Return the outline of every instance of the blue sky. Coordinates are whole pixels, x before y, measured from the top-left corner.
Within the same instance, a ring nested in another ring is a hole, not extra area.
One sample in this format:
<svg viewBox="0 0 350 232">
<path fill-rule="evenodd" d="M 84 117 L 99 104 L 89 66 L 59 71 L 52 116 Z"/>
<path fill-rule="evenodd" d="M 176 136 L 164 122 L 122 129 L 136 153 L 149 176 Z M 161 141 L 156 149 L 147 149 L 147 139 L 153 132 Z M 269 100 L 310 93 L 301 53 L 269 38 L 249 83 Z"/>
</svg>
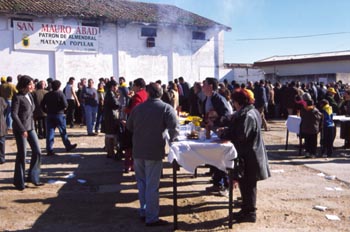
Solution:
<svg viewBox="0 0 350 232">
<path fill-rule="evenodd" d="M 232 32 L 225 32 L 225 63 L 252 63 L 256 61 L 276 55 L 283 55 L 317 53 L 326 52 L 350 50 L 350 0 L 137 0 L 144 2 L 170 4 L 192 12 L 226 25 L 232 28 Z M 265 39 L 268 38 L 278 38 L 280 37 L 289 37 L 284 39 Z M 301 37 L 302 38 L 288 38 L 291 37 Z"/>
</svg>

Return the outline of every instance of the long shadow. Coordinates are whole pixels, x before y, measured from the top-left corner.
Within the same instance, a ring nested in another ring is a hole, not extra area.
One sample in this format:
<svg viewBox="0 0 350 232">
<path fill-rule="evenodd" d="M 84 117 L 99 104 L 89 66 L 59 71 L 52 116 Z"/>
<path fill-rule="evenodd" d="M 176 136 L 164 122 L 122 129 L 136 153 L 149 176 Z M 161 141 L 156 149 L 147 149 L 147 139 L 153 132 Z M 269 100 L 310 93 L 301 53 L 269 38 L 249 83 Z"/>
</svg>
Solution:
<svg viewBox="0 0 350 232">
<path fill-rule="evenodd" d="M 135 179 L 131 176 L 124 176 L 122 170 L 123 164 L 107 158 L 102 154 L 96 154 L 101 150 L 97 149 L 84 149 L 80 148 L 73 152 L 80 155 L 73 156 L 69 154 L 46 157 L 44 156 L 42 162 L 46 166 L 42 170 L 42 181 L 49 185 L 48 182 L 57 181 L 66 181 L 54 197 L 32 199 L 18 201 L 18 203 L 25 204 L 37 201 L 49 206 L 35 222 L 29 231 L 125 231 L 131 226 L 122 218 L 129 217 L 137 219 L 138 215 L 136 208 L 118 206 L 138 200 L 137 192 L 122 192 L 137 188 L 133 183 Z M 73 168 L 64 168 L 60 164 L 72 164 L 77 166 Z M 136 220 L 134 224 L 143 227 L 143 222 Z M 64 178 L 70 174 L 72 178 Z M 43 186 L 42 189 L 52 186 Z"/>
<path fill-rule="evenodd" d="M 57 156 L 42 156 L 42 181 L 47 184 L 37 189 L 45 194 L 37 194 L 34 198 L 30 197 L 15 201 L 19 204 L 29 204 L 38 203 L 48 206 L 46 210 L 39 216 L 30 229 L 25 231 L 143 231 L 172 231 L 172 225 L 158 228 L 146 228 L 143 221 L 139 220 L 137 208 L 126 205 L 139 200 L 138 199 L 134 176 L 123 174 L 123 162 L 107 159 L 100 148 L 84 148 L 80 147 L 68 154 L 62 149 L 55 149 Z M 214 215 L 216 210 L 227 209 L 229 203 L 218 201 L 208 201 L 178 207 L 179 215 L 190 215 L 205 212 L 212 212 Z M 219 219 L 207 221 L 203 219 L 190 223 L 179 221 L 179 229 L 187 231 L 199 230 L 214 231 L 228 224 L 228 216 Z M 197 191 L 179 191 L 178 199 L 190 199 L 206 195 L 204 189 Z M 204 184 L 203 180 L 193 180 L 193 174 L 179 174 L 178 178 L 189 179 L 185 182 L 179 182 L 179 187 L 183 186 Z M 173 216 L 173 204 L 162 205 L 162 203 L 160 216 Z M 161 181 L 161 188 L 169 188 L 173 186 L 171 175 L 167 175 Z M 58 181 L 65 182 L 56 194 L 44 188 L 57 188 L 49 185 Z M 160 198 L 172 199 L 174 192 L 170 191 L 161 191 Z M 2 179 L 0 183 L 11 183 L 13 178 Z M 173 167 L 166 161 L 163 168 L 168 169 Z M 4 189 L 9 190 L 13 186 L 6 185 Z M 9 155 L 14 158 L 15 153 Z M 125 220 L 125 218 L 132 218 L 132 220 Z"/>
<path fill-rule="evenodd" d="M 290 145 L 288 146 L 288 150 L 285 149 L 285 145 L 267 145 L 266 148 L 268 152 L 269 161 L 276 160 L 274 161 L 283 160 L 289 160 L 302 159 L 305 157 L 303 154 L 299 155 L 299 145 Z M 344 154 L 348 154 L 349 150 L 341 148 L 335 148 L 333 152 L 332 160 L 328 162 L 337 162 L 337 160 L 349 160 L 350 158 L 349 156 L 344 156 Z M 315 162 L 313 161 L 318 162 L 318 161 L 307 159 L 305 159 L 305 162 L 310 162 L 308 161 Z M 320 152 L 320 148 L 318 146 L 317 152 L 319 153 Z"/>
</svg>

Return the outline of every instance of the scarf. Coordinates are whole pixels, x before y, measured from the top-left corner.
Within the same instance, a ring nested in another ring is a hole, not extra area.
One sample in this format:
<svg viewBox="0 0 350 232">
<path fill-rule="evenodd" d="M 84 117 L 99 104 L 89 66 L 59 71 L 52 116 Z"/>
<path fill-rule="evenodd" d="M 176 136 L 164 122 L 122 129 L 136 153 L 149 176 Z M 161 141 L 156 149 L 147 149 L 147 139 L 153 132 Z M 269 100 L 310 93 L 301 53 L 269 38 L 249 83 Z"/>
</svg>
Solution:
<svg viewBox="0 0 350 232">
<path fill-rule="evenodd" d="M 324 105 L 322 109 L 329 115 L 331 115 L 333 112 L 332 108 L 329 104 L 325 104 L 327 105 Z"/>
<path fill-rule="evenodd" d="M 127 85 L 124 81 L 124 83 L 120 84 L 120 87 L 127 87 Z"/>
</svg>

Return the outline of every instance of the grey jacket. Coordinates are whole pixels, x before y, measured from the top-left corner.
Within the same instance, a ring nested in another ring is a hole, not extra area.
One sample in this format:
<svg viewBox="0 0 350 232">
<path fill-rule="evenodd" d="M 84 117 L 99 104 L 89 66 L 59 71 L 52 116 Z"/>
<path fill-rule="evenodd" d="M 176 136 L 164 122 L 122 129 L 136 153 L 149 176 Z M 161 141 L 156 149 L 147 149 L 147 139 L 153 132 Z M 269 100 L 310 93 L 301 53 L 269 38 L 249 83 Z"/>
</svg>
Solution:
<svg viewBox="0 0 350 232">
<path fill-rule="evenodd" d="M 135 158 L 149 160 L 162 160 L 165 155 L 165 132 L 167 129 L 170 136 L 170 141 L 173 141 L 177 136 L 179 131 L 176 114 L 175 110 L 170 105 L 165 103 L 159 99 L 153 99 L 149 98 L 147 101 L 135 107 L 131 113 L 127 121 L 127 129 L 133 133 L 132 142 L 133 140 L 133 157 Z"/>
<path fill-rule="evenodd" d="M 0 137 L 2 137 L 6 135 L 7 135 L 7 128 L 6 121 L 4 115 L 5 112 L 7 107 L 7 103 L 5 101 L 3 97 L 0 97 Z"/>
<path fill-rule="evenodd" d="M 11 110 L 13 121 L 13 129 L 14 133 L 22 134 L 23 132 L 33 130 L 34 128 L 34 124 L 33 113 L 35 109 L 35 106 L 33 98 L 31 94 L 29 94 L 29 96 L 31 103 L 28 100 L 23 94 L 19 93 L 13 97 L 12 104 L 12 112 Z"/>
</svg>

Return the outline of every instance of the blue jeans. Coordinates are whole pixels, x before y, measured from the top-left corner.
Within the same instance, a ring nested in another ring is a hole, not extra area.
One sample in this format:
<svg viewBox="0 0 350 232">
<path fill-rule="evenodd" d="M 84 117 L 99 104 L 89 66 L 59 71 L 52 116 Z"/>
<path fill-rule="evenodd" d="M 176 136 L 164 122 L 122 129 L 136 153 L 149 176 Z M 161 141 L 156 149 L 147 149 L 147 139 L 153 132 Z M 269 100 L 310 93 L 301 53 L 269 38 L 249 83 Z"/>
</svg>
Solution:
<svg viewBox="0 0 350 232">
<path fill-rule="evenodd" d="M 99 129 L 103 119 L 103 110 L 102 106 L 98 106 L 97 116 L 96 119 L 95 128 L 95 132 L 98 133 Z"/>
<path fill-rule="evenodd" d="M 140 215 L 141 217 L 145 216 L 146 223 L 151 223 L 159 220 L 159 186 L 162 169 L 162 160 L 154 160 L 134 159 L 134 166 L 136 179 L 137 183 L 139 199 L 140 203 Z"/>
<path fill-rule="evenodd" d="M 93 128 L 95 123 L 97 111 L 98 106 L 85 105 L 85 115 L 87 130 L 88 134 L 93 133 Z"/>
<path fill-rule="evenodd" d="M 0 136 L 0 163 L 4 163 L 5 161 L 5 143 L 6 137 L 4 136 Z"/>
<path fill-rule="evenodd" d="M 52 152 L 53 150 L 54 139 L 55 133 L 55 129 L 58 128 L 61 137 L 64 145 L 68 149 L 71 145 L 70 140 L 69 142 L 68 136 L 66 130 L 66 118 L 64 114 L 48 114 L 46 120 L 47 133 L 46 136 L 46 148 L 47 152 Z"/>
<path fill-rule="evenodd" d="M 13 122 L 11 112 L 12 100 L 5 100 L 7 104 L 7 107 L 5 112 L 6 124 L 8 129 L 12 129 L 12 120 Z"/>
<path fill-rule="evenodd" d="M 28 137 L 26 138 L 21 134 L 16 131 L 14 134 L 16 142 L 17 148 L 17 152 L 15 164 L 14 180 L 14 184 L 16 188 L 23 189 L 25 188 L 25 160 L 27 153 L 27 141 L 31 148 L 32 152 L 30 164 L 30 167 L 28 171 L 28 179 L 33 183 L 40 183 L 40 176 L 41 154 L 37 135 L 34 129 L 29 131 L 27 131 Z"/>
</svg>

